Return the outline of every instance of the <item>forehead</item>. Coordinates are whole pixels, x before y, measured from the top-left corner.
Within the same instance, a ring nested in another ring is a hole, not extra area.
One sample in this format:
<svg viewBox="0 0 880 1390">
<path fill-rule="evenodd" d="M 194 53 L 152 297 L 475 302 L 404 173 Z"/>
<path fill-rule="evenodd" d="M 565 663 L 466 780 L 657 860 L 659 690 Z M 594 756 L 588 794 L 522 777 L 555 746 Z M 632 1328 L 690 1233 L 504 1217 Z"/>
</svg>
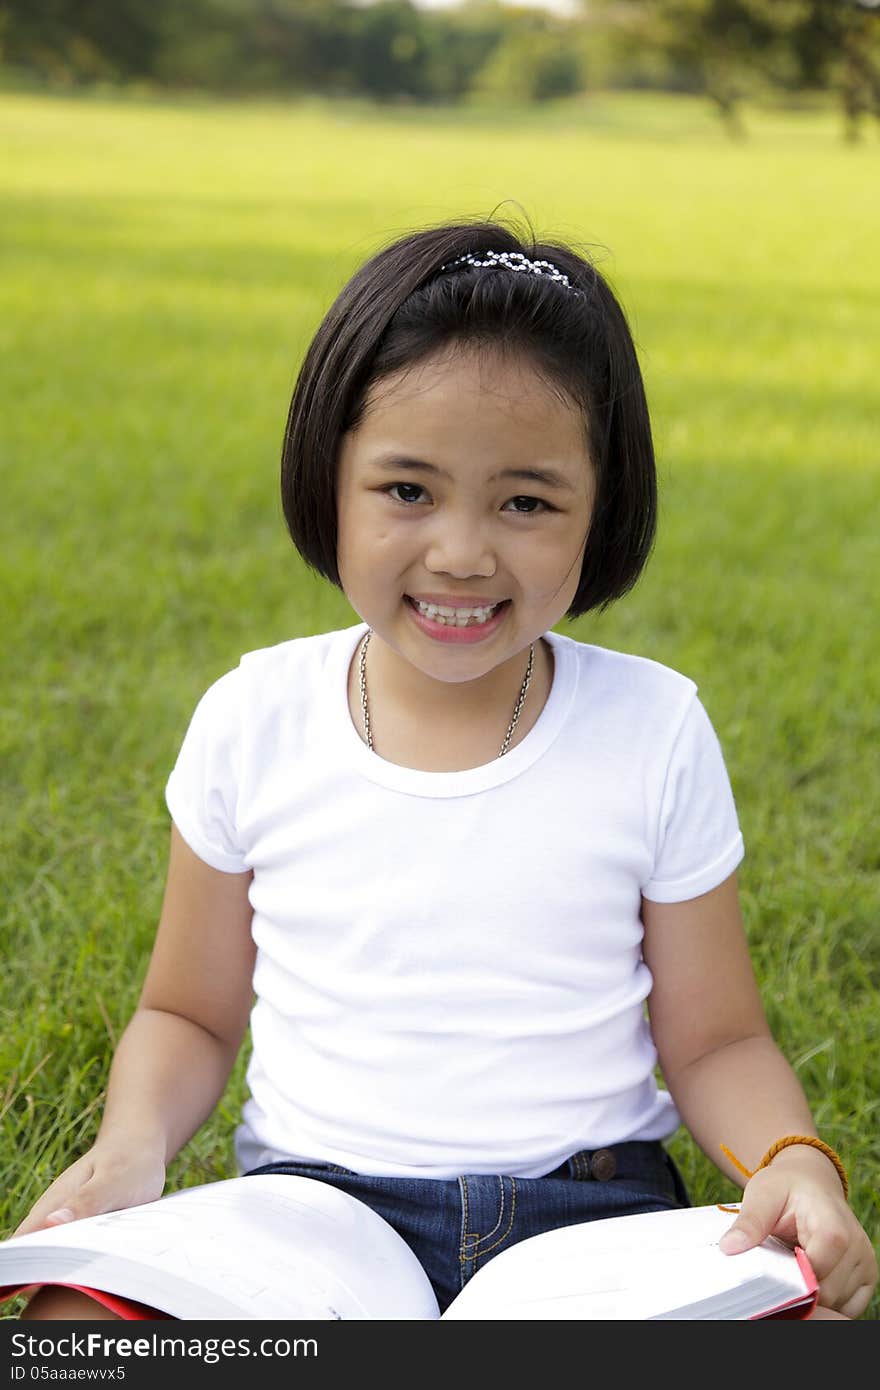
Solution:
<svg viewBox="0 0 880 1390">
<path fill-rule="evenodd" d="M 360 432 L 371 434 L 405 426 L 421 431 L 439 430 L 444 433 L 455 427 L 532 438 L 551 438 L 582 449 L 585 441 L 585 421 L 580 407 L 525 357 L 489 349 L 458 349 L 437 355 L 379 380 L 368 390 Z"/>
</svg>

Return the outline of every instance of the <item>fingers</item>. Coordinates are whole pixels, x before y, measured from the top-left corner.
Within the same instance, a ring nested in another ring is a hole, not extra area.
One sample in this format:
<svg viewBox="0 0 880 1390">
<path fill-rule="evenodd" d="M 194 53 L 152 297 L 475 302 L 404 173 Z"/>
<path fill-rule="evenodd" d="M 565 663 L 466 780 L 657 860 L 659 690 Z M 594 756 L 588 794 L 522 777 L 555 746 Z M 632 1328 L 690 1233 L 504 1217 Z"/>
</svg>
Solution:
<svg viewBox="0 0 880 1390">
<path fill-rule="evenodd" d="M 13 1234 L 17 1236 L 57 1227 L 70 1222 L 154 1200 L 162 1195 L 165 1179 L 165 1163 L 151 1155 L 131 1157 L 94 1149 L 78 1160 L 55 1181 L 39 1199 Z"/>
<path fill-rule="evenodd" d="M 45 1228 L 48 1222 L 50 1215 L 64 1206 L 58 1194 L 53 1197 L 53 1190 L 56 1185 L 51 1188 L 39 1198 L 24 1219 L 13 1232 L 13 1236 L 21 1236 Z"/>
<path fill-rule="evenodd" d="M 47 1227 L 52 1227 L 69 1222 L 76 1219 L 74 1211 L 68 1207 L 64 1207 L 51 1212 L 45 1219 L 44 1225 Z"/>
<path fill-rule="evenodd" d="M 859 1318 L 869 1306 L 878 1277 L 877 1258 L 870 1241 L 853 1213 L 836 1190 L 830 1196 L 827 1188 L 805 1186 L 795 1193 L 781 1173 L 774 1175 L 767 1169 L 754 1175 L 744 1190 L 741 1210 L 718 1244 L 722 1251 L 731 1256 L 754 1247 L 771 1235 L 804 1249 L 819 1286 L 819 1303 L 849 1318 Z"/>
<path fill-rule="evenodd" d="M 836 1310 L 842 1315 L 851 1319 L 860 1317 L 866 1310 L 873 1294 L 874 1284 L 866 1282 L 863 1270 L 846 1260 L 825 1278 L 819 1281 L 819 1304 L 823 1307 Z"/>
<path fill-rule="evenodd" d="M 63 1195 L 50 1191 L 35 1207 L 15 1234 L 25 1234 L 31 1231 L 50 1229 L 113 1209 L 117 1203 L 112 1189 L 103 1184 L 85 1183 L 73 1192 Z"/>
<path fill-rule="evenodd" d="M 876 1257 L 865 1233 L 856 1223 L 854 1216 L 850 1224 L 854 1229 L 837 1232 L 835 1237 L 813 1236 L 805 1243 L 804 1248 L 819 1282 L 819 1301 L 823 1306 L 835 1309 L 848 1318 L 858 1318 L 865 1312 L 871 1300 L 877 1281 L 877 1264 Z"/>
<path fill-rule="evenodd" d="M 859 1318 L 867 1309 L 873 1296 L 874 1284 L 861 1284 L 856 1287 L 856 1291 L 839 1306 L 839 1312 L 847 1318 Z"/>
<path fill-rule="evenodd" d="M 719 1246 L 723 1253 L 730 1255 L 741 1253 L 760 1244 L 777 1228 L 786 1210 L 786 1194 L 774 1185 L 754 1185 L 750 1183 L 744 1192 L 742 1206 L 738 1216 L 719 1241 Z"/>
<path fill-rule="evenodd" d="M 102 1204 L 99 1197 L 100 1187 L 90 1193 L 88 1189 L 95 1176 L 95 1165 L 90 1155 L 85 1155 L 56 1179 L 37 1201 L 13 1234 L 17 1236 L 55 1227 L 68 1222 L 106 1209 L 106 1203 Z"/>
<path fill-rule="evenodd" d="M 849 1242 L 846 1231 L 836 1228 L 832 1230 L 818 1230 L 805 1236 L 800 1242 L 821 1287 L 822 1301 L 828 1306 L 838 1306 L 838 1301 L 845 1293 L 846 1259 Z"/>
<path fill-rule="evenodd" d="M 51 1188 L 34 1206 L 25 1218 L 13 1232 L 13 1236 L 20 1236 L 60 1225 L 75 1219 L 77 1214 L 70 1203 L 65 1204 L 59 1194 L 53 1194 Z"/>
</svg>

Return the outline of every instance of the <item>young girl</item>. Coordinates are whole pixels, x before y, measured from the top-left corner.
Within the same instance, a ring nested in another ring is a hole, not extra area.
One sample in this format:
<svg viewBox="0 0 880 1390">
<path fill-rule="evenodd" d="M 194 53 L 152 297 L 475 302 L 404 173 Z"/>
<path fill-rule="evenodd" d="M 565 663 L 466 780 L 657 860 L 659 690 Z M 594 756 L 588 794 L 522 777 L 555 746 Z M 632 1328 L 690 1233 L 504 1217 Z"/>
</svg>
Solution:
<svg viewBox="0 0 880 1390">
<path fill-rule="evenodd" d="M 743 841 L 719 744 L 691 680 L 655 662 L 578 642 L 553 630 L 560 621 L 606 606 L 633 586 L 650 553 L 657 519 L 654 456 L 642 379 L 623 311 L 597 269 L 564 244 L 523 242 L 497 222 L 466 221 L 409 234 L 372 256 L 341 291 L 310 345 L 293 394 L 283 449 L 282 500 L 291 537 L 308 564 L 344 591 L 360 624 L 252 652 L 208 690 L 196 709 L 165 792 L 172 820 L 168 878 L 157 939 L 138 1008 L 114 1056 L 104 1117 L 94 1146 L 52 1183 L 17 1233 L 158 1198 L 169 1162 L 214 1110 L 250 1022 L 253 1050 L 236 1150 L 241 1172 L 285 1173 L 335 1187 L 379 1213 L 418 1257 L 444 1310 L 477 1268 L 527 1235 L 600 1217 L 683 1206 L 689 1199 L 663 1142 L 681 1123 L 729 1179 L 754 1170 L 722 1247 L 733 1256 L 772 1233 L 806 1248 L 827 1315 L 860 1316 L 878 1278 L 874 1251 L 846 1201 L 846 1176 L 838 1156 L 819 1140 L 799 1082 L 771 1039 L 752 973 L 736 894 Z M 44 1287 L 26 1308 L 28 1318 L 99 1316 L 89 1294 Z"/>
</svg>

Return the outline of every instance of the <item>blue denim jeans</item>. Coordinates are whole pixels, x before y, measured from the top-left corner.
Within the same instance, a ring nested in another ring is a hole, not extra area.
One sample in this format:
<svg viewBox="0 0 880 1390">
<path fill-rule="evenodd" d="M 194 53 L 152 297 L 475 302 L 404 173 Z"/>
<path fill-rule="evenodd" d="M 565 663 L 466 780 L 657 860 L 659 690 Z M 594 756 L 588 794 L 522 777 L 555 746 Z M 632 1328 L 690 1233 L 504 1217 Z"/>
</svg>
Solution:
<svg viewBox="0 0 880 1390">
<path fill-rule="evenodd" d="M 396 1230 L 419 1260 L 432 1285 L 442 1313 L 477 1270 L 499 1252 L 528 1237 L 557 1228 L 593 1220 L 692 1205 L 675 1163 L 659 1142 L 636 1141 L 591 1151 L 579 1150 L 550 1173 L 534 1179 L 500 1175 L 466 1175 L 446 1180 L 366 1176 L 329 1163 L 276 1162 L 251 1170 L 251 1174 L 288 1174 L 328 1182 L 367 1204 Z"/>
</svg>

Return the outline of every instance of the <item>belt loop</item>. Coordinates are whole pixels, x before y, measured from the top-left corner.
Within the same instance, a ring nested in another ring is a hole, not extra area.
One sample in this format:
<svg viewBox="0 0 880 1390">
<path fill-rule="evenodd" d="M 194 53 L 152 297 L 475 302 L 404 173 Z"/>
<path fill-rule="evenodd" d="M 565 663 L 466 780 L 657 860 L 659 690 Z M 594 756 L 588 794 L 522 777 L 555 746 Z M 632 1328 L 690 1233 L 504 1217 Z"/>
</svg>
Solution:
<svg viewBox="0 0 880 1390">
<path fill-rule="evenodd" d="M 581 1150 L 576 1152 L 569 1158 L 568 1163 L 569 1171 L 572 1177 L 579 1180 L 584 1179 L 588 1179 L 590 1175 L 589 1166 L 589 1152 L 585 1150 Z"/>
</svg>

